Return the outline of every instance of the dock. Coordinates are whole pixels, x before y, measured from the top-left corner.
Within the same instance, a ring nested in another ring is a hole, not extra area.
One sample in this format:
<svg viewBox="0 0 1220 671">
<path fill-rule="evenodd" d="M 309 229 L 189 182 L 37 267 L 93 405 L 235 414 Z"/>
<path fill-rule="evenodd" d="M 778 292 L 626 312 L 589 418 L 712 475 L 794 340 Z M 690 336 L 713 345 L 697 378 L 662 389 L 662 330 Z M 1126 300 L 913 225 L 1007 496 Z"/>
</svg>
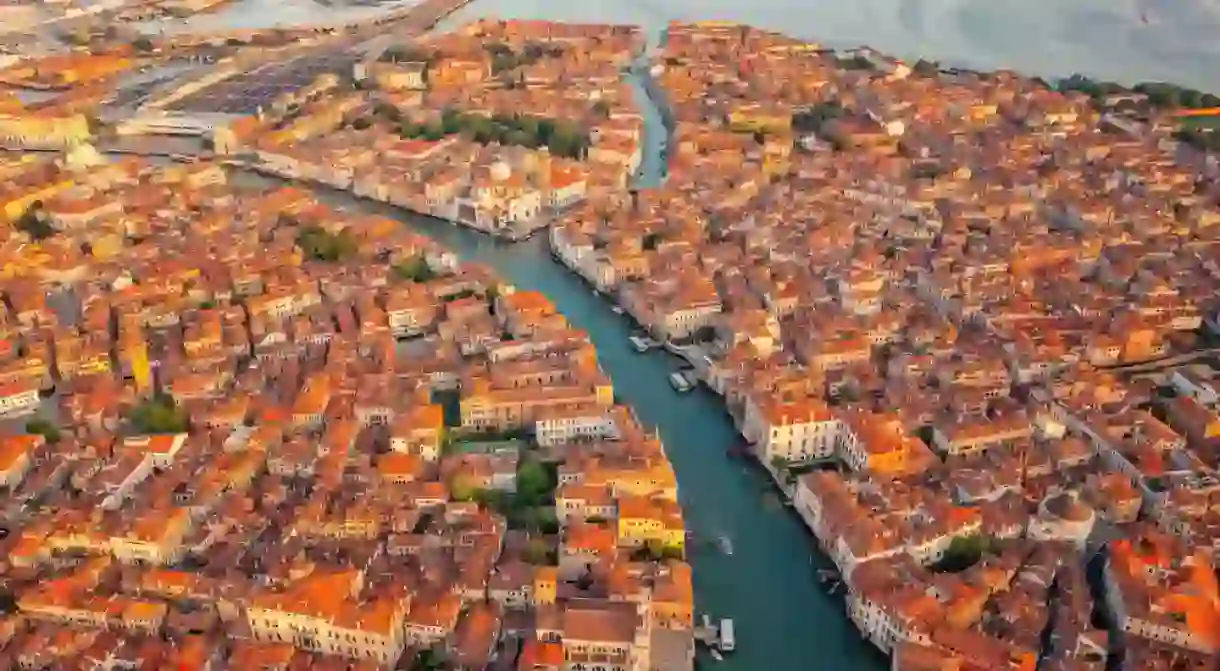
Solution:
<svg viewBox="0 0 1220 671">
<path fill-rule="evenodd" d="M 650 338 L 634 335 L 629 337 L 629 341 L 636 350 L 637 352 L 642 353 L 660 347 L 660 343 L 656 342 Z"/>
<path fill-rule="evenodd" d="M 683 372 L 674 372 L 669 375 L 669 381 L 672 387 L 679 393 L 685 393 L 691 391 L 694 387 Z"/>
</svg>

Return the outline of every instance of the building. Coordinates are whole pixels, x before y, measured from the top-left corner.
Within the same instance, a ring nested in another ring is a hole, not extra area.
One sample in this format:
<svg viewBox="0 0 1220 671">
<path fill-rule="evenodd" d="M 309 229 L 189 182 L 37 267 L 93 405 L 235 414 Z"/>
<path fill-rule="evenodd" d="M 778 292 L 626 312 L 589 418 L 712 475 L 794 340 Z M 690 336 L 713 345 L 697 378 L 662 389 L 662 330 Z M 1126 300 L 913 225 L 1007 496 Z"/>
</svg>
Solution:
<svg viewBox="0 0 1220 671">
<path fill-rule="evenodd" d="M 410 601 L 382 593 L 359 600 L 364 588 L 362 571 L 348 570 L 339 572 L 307 575 L 281 591 L 257 595 L 246 609 L 246 619 L 254 640 L 271 643 L 287 643 L 304 650 L 357 659 L 367 659 L 389 667 L 401 656 L 404 646 L 404 620 Z"/>
</svg>

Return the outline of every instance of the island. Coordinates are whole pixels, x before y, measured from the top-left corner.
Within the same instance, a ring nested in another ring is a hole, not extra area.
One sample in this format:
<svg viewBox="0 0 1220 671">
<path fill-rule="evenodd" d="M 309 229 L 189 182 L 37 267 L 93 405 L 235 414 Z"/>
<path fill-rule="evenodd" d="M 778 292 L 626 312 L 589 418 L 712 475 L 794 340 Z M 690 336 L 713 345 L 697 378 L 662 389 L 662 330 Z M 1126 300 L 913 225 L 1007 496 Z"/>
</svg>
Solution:
<svg viewBox="0 0 1220 671">
<path fill-rule="evenodd" d="M 1159 82 L 1122 85 L 1069 74 L 1059 81 L 898 59 L 867 47 L 846 51 L 727 21 L 670 22 L 658 36 L 638 26 L 489 18 L 438 28 L 465 1 L 434 0 L 349 23 L 237 33 L 128 34 L 128 22 L 211 9 L 214 3 L 100 7 L 53 36 L 64 48 L 0 64 L 0 481 L 6 506 L 0 524 L 0 657 L 13 668 L 686 670 L 701 661 L 731 669 L 1068 670 L 1213 668 L 1220 654 L 1219 525 L 1210 499 L 1220 482 L 1220 173 L 1215 95 Z M 21 15 L 38 26 L 68 19 L 41 7 Z"/>
</svg>

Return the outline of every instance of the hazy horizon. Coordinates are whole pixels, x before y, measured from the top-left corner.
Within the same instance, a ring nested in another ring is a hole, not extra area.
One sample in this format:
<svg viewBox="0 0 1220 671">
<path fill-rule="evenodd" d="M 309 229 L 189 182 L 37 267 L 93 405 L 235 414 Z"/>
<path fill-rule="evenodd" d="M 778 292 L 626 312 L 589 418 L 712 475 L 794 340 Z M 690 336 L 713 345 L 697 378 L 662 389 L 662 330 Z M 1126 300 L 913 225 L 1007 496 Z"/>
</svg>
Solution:
<svg viewBox="0 0 1220 671">
<path fill-rule="evenodd" d="M 1066 76 L 1077 72 L 1127 83 L 1162 80 L 1220 93 L 1220 40 L 1220 0 L 918 0 L 852 0 L 834 3 L 816 0 L 476 0 L 458 15 L 458 21 L 481 16 L 605 22 L 627 22 L 658 28 L 669 20 L 733 20 L 840 47 L 864 45 L 907 59 L 922 57 L 959 65 L 991 69 L 1006 68 L 1043 76 Z"/>
</svg>

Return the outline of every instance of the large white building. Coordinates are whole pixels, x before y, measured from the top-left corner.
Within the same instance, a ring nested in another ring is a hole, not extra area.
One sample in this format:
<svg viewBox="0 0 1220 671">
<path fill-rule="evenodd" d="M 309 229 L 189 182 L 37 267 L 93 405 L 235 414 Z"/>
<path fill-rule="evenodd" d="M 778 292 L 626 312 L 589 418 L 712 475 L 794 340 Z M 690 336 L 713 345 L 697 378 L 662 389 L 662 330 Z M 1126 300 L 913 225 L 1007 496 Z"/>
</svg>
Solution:
<svg viewBox="0 0 1220 671">
<path fill-rule="evenodd" d="M 803 398 L 795 400 L 778 400 L 767 394 L 754 394 L 747 398 L 743 421 L 742 432 L 746 439 L 754 443 L 758 456 L 766 462 L 779 458 L 789 462 L 800 462 L 829 457 L 833 455 L 843 430 L 843 424 L 822 401 L 812 398 Z"/>
</svg>

